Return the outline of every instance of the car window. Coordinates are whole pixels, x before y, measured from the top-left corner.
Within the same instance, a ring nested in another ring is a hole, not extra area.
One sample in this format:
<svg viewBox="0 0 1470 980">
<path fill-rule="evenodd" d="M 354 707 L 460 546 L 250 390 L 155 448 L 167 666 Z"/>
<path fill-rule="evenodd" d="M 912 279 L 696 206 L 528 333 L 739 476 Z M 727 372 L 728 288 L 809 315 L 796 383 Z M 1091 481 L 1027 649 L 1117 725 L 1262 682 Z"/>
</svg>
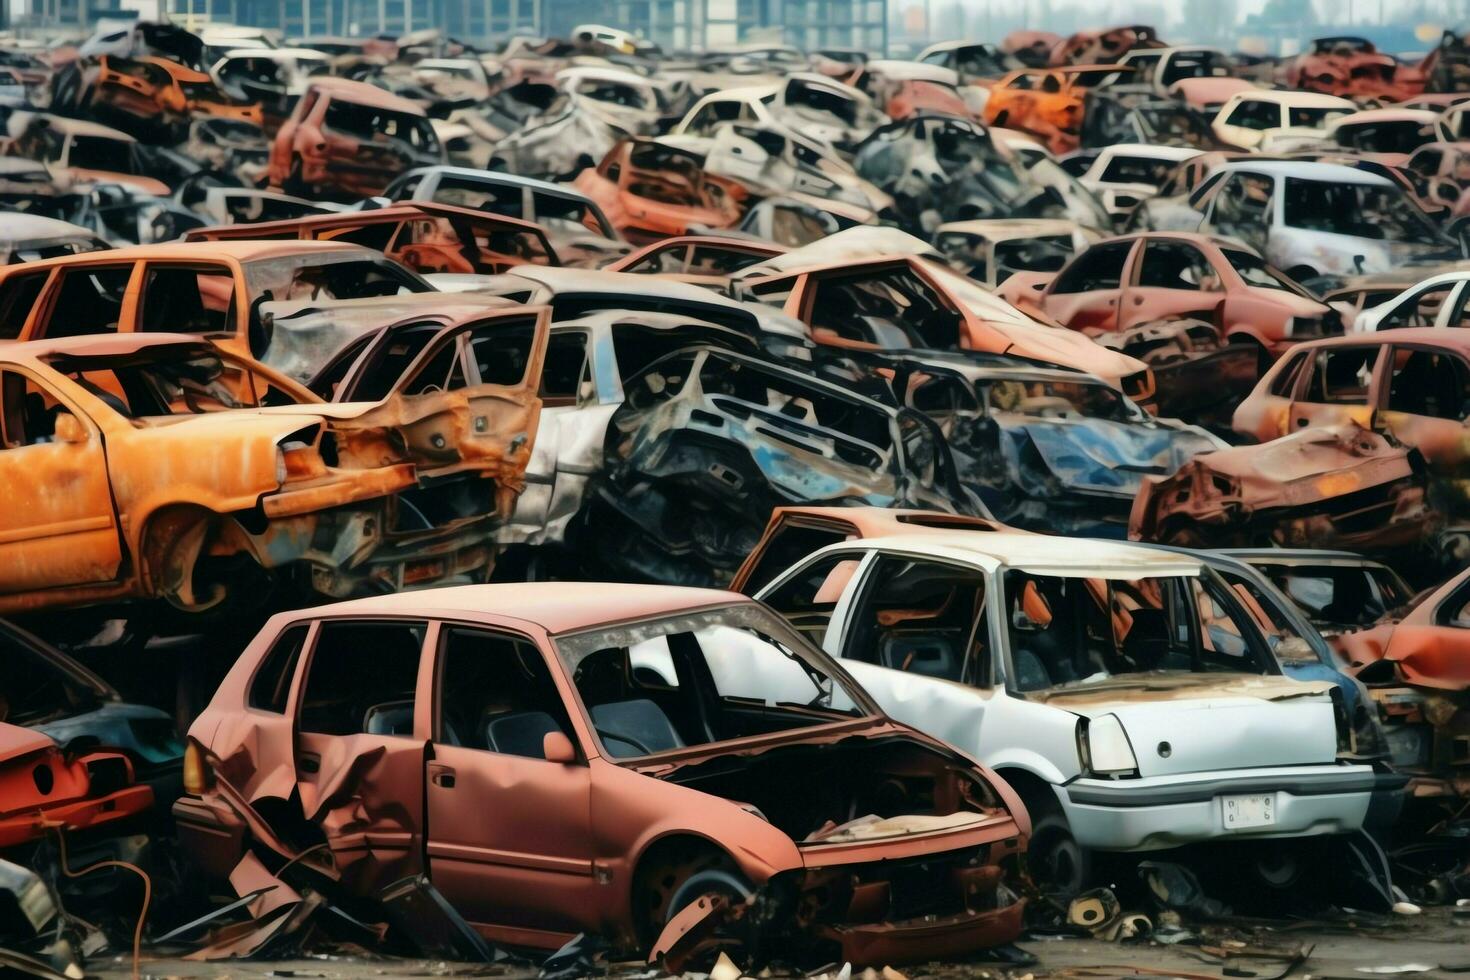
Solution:
<svg viewBox="0 0 1470 980">
<path fill-rule="evenodd" d="M 1274 190 L 1274 183 L 1269 177 L 1240 173 L 1232 176 L 1214 199 L 1213 222 L 1220 229 L 1238 232 L 1242 230 L 1257 231 L 1271 223 L 1271 206 Z"/>
<path fill-rule="evenodd" d="M 146 269 L 141 297 L 140 329 L 147 332 L 165 332 L 211 334 L 230 334 L 234 332 L 236 319 L 235 276 L 227 266 L 179 266 L 150 264 Z"/>
<path fill-rule="evenodd" d="M 540 395 L 546 407 L 573 405 L 577 403 L 585 381 L 590 385 L 591 377 L 589 358 L 588 336 L 584 331 L 552 331 L 549 339 L 540 386 Z"/>
<path fill-rule="evenodd" d="M 1055 294 L 1067 294 L 1120 288 L 1125 263 L 1134 244 L 1132 240 L 1095 245 L 1082 252 L 1059 274 L 1051 291 Z"/>
<path fill-rule="evenodd" d="M 298 722 L 301 732 L 341 736 L 360 734 L 408 736 L 412 735 L 415 694 L 425 628 L 424 622 L 373 622 L 353 620 L 328 620 L 321 623 L 308 664 Z"/>
<path fill-rule="evenodd" d="M 1290 397 L 1295 389 L 1297 380 L 1304 365 L 1311 355 L 1306 351 L 1301 351 L 1290 355 L 1290 359 L 1277 373 L 1268 390 L 1271 395 L 1279 397 Z"/>
<path fill-rule="evenodd" d="M 7 371 L 0 374 L 0 395 L 3 399 L 3 435 L 5 448 L 9 449 L 55 442 L 56 420 L 65 409 L 49 391 L 32 379 L 18 372 Z"/>
<path fill-rule="evenodd" d="M 816 277 L 810 301 L 810 321 L 814 331 L 823 330 L 842 339 L 876 344 L 882 347 L 953 349 L 959 346 L 962 319 L 938 291 L 906 265 L 848 276 Z"/>
<path fill-rule="evenodd" d="M 1373 347 L 1326 348 L 1317 350 L 1313 359 L 1312 372 L 1304 400 L 1310 403 L 1360 405 L 1367 404 L 1369 388 L 1379 348 Z"/>
<path fill-rule="evenodd" d="M 987 591 L 983 572 L 977 569 L 914 558 L 884 555 L 877 559 L 848 617 L 852 625 L 844 642 L 845 656 L 897 670 L 952 681 L 967 680 L 983 684 L 988 676 L 989 646 Z"/>
<path fill-rule="evenodd" d="M 1420 416 L 1459 421 L 1470 417 L 1470 365 L 1456 355 L 1443 351 L 1395 348 L 1392 353 L 1392 368 L 1389 386 L 1387 410 Z"/>
<path fill-rule="evenodd" d="M 0 286 L 0 340 L 16 339 L 20 334 L 50 274 L 49 268 L 8 276 Z"/>
<path fill-rule="evenodd" d="M 1196 290 L 1217 291 L 1221 288 L 1219 280 L 1208 260 L 1197 247 L 1180 242 L 1149 240 L 1145 245 L 1138 281 L 1139 287 L 1181 290 Z"/>
<path fill-rule="evenodd" d="M 1433 326 L 1444 304 L 1459 283 L 1451 282 L 1430 287 L 1406 298 L 1379 320 L 1378 330 Z"/>
<path fill-rule="evenodd" d="M 54 290 L 55 299 L 44 323 L 38 323 L 34 336 L 51 338 L 97 334 L 116 331 L 120 322 L 124 294 L 133 272 L 132 264 L 68 268 L 62 271 L 59 283 Z"/>
<path fill-rule="evenodd" d="M 1280 127 L 1280 110 L 1276 104 L 1259 100 L 1241 100 L 1225 119 L 1225 125 L 1258 130 Z"/>
<path fill-rule="evenodd" d="M 807 565 L 763 600 L 766 605 L 775 610 L 816 645 L 822 646 L 837 604 L 861 564 L 861 555 L 834 554 Z M 746 591 L 752 593 L 780 575 L 789 564 L 824 546 L 845 540 L 849 535 L 839 528 L 816 527 L 797 523 L 784 525 L 769 543 L 747 582 Z"/>
<path fill-rule="evenodd" d="M 476 628 L 446 627 L 441 638 L 438 669 L 436 740 L 444 744 L 527 758 L 544 759 L 544 735 L 559 732 L 572 739 L 573 731 L 564 702 L 556 686 L 546 660 L 536 646 L 526 638 Z"/>
<path fill-rule="evenodd" d="M 308 632 L 307 624 L 297 624 L 288 628 L 279 635 L 261 662 L 251 682 L 247 703 L 250 708 L 280 714 L 285 712 L 292 683 Z"/>
</svg>

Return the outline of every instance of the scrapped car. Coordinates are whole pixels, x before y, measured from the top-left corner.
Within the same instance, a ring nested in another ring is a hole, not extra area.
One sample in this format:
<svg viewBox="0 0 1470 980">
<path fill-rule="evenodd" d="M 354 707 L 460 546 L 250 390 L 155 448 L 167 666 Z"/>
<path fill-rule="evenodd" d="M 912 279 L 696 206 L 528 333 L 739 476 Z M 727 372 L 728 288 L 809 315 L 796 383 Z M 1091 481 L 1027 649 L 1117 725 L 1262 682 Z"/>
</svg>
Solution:
<svg viewBox="0 0 1470 980">
<path fill-rule="evenodd" d="M 296 103 L 306 91 L 309 79 L 330 73 L 331 63 L 329 56 L 323 52 L 307 48 L 239 47 L 228 51 L 213 64 L 209 73 L 220 88 L 235 99 L 260 105 L 262 113 L 262 125 L 271 133 L 277 131 L 290 115 Z"/>
<path fill-rule="evenodd" d="M 335 194 L 363 197 L 382 193 L 397 177 L 415 168 L 443 162 L 444 151 L 422 107 L 367 83 L 334 78 L 313 78 L 289 117 L 279 128 L 272 145 L 268 177 L 271 184 L 297 196 L 328 196 Z"/>
<path fill-rule="evenodd" d="M 1357 106 L 1350 101 L 1333 96 L 1300 91 L 1278 91 L 1252 88 L 1232 96 L 1221 106 L 1211 125 L 1217 139 L 1226 146 L 1245 150 L 1266 149 L 1266 140 L 1299 137 L 1326 138 L 1326 128 L 1332 121 L 1357 111 Z"/>
<path fill-rule="evenodd" d="M 1064 39 L 1055 33 L 1038 30 L 1020 30 L 1010 32 L 1002 40 L 999 46 L 1000 50 L 1014 57 L 1028 67 L 1043 67 L 1049 64 L 1050 54 Z"/>
<path fill-rule="evenodd" d="M 1352 333 L 1368 333 L 1412 327 L 1458 327 L 1470 325 L 1465 305 L 1470 301 L 1470 268 L 1431 275 L 1384 300 L 1359 311 L 1353 319 Z M 1403 276 L 1407 273 L 1401 270 L 1398 275 Z"/>
<path fill-rule="evenodd" d="M 605 271 L 655 275 L 718 288 L 726 287 L 729 275 L 787 251 L 783 246 L 762 241 L 708 236 L 674 236 L 648 245 L 604 267 Z"/>
<path fill-rule="evenodd" d="M 994 518 L 1015 527 L 1055 533 L 1125 538 L 1130 510 L 1145 475 L 1168 476 L 1194 456 L 1225 447 L 1220 440 L 1199 428 L 1148 414 L 1098 377 L 966 355 L 899 356 L 887 361 L 897 402 L 924 413 L 938 425 L 953 453 L 958 480 L 978 494 Z"/>
<path fill-rule="evenodd" d="M 545 233 L 535 224 L 474 209 L 431 203 L 410 203 L 372 210 L 307 216 L 295 220 L 230 224 L 194 229 L 185 235 L 187 241 L 309 240 L 346 242 L 372 248 L 422 274 L 497 274 L 524 263 L 554 265 L 561 263 Z"/>
<path fill-rule="evenodd" d="M 1216 325 L 1226 342 L 1248 345 L 1265 365 L 1296 342 L 1342 333 L 1340 313 L 1313 298 L 1305 289 L 1267 264 L 1255 250 L 1223 237 L 1199 234 L 1153 232 L 1118 237 L 1097 243 L 1077 255 L 1053 278 L 1024 276 L 1013 279 L 1002 294 L 1020 304 L 1033 303 L 1052 319 L 1096 338 L 1165 319 L 1199 318 Z"/>
<path fill-rule="evenodd" d="M 921 50 L 914 60 L 924 64 L 936 65 L 950 69 L 958 74 L 962 82 L 969 84 L 981 80 L 994 78 L 1023 67 L 1021 60 L 994 44 L 984 42 L 961 40 L 938 41 Z"/>
<path fill-rule="evenodd" d="M 1182 102 L 1189 108 L 1204 114 L 1207 119 L 1213 120 L 1227 101 L 1236 94 L 1254 89 L 1255 85 L 1244 79 L 1226 76 L 1182 77 L 1167 88 L 1167 95 Z"/>
<path fill-rule="evenodd" d="M 1470 339 L 1457 330 L 1409 327 L 1307 343 L 1289 353 L 1262 378 L 1255 391 L 1237 409 L 1233 423 L 1236 433 L 1266 441 L 1308 426 L 1339 425 L 1350 422 L 1380 430 L 1411 449 L 1433 475 L 1434 503 L 1456 525 L 1464 519 L 1467 498 L 1463 482 L 1470 451 L 1465 435 L 1470 410 Z"/>
<path fill-rule="evenodd" d="M 1031 868 L 1043 887 L 1071 895 L 1089 886 L 1094 853 L 1148 851 L 1200 842 L 1223 843 L 1356 832 L 1368 815 L 1379 777 L 1373 766 L 1342 757 L 1351 727 L 1335 710 L 1334 684 L 1284 678 L 1280 664 L 1237 593 L 1199 557 L 1123 544 L 1027 534 L 934 530 L 832 544 L 802 559 L 755 595 L 843 663 L 884 709 L 974 753 L 1010 782 L 1032 813 Z"/>
<path fill-rule="evenodd" d="M 1264 575 L 1308 617 L 1314 627 L 1331 642 L 1336 643 L 1340 636 L 1401 618 L 1413 602 L 1414 592 L 1406 582 L 1389 566 L 1354 553 L 1341 551 L 1272 548 L 1254 550 L 1238 549 L 1224 552 L 1248 563 Z"/>
<path fill-rule="evenodd" d="M 1025 69 L 1005 74 L 991 86 L 983 111 L 983 121 L 989 125 L 1019 130 L 1039 137 L 1053 153 L 1065 153 L 1078 148 L 1088 90 L 1126 70 L 1114 65 L 1086 65 L 1043 69 Z"/>
<path fill-rule="evenodd" d="M 765 85 L 725 89 L 706 96 L 695 103 L 671 131 L 673 135 L 710 135 L 722 124 L 736 120 L 770 124 L 794 131 L 848 153 L 875 128 L 889 121 L 865 94 L 836 80 L 812 73 L 794 72 L 781 81 Z"/>
<path fill-rule="evenodd" d="M 1089 246 L 1094 237 L 1072 221 L 1057 219 L 995 219 L 951 222 L 940 225 L 934 234 L 934 245 L 951 265 L 967 277 L 990 289 L 996 289 L 1013 274 L 1020 272 L 1045 273 L 1059 271 L 1072 256 Z"/>
<path fill-rule="evenodd" d="M 1160 192 L 1169 174 L 1180 164 L 1198 155 L 1200 151 L 1194 148 L 1132 143 L 1117 143 L 1103 148 L 1087 169 L 1078 179 L 1089 190 L 1098 195 L 1115 222 L 1122 221 L 1143 201 Z"/>
<path fill-rule="evenodd" d="M 129 756 L 116 750 L 81 747 L 66 749 L 40 731 L 0 721 L 0 851 L 10 851 L 23 845 L 40 843 L 57 825 L 71 832 L 86 832 L 115 827 L 148 813 L 156 805 L 151 786 L 136 783 Z"/>
<path fill-rule="evenodd" d="M 693 584 L 727 582 L 761 534 L 765 516 L 776 505 L 844 502 L 916 507 L 985 515 L 976 498 L 959 484 L 952 457 L 938 428 L 918 411 L 891 406 L 819 376 L 723 348 L 702 346 L 667 355 L 625 382 L 625 398 L 609 420 L 602 470 L 585 524 L 596 529 L 597 563 L 620 577 Z"/>
<path fill-rule="evenodd" d="M 438 166 L 416 169 L 397 179 L 382 193 L 390 200 L 400 202 L 431 202 L 478 209 L 539 224 L 553 244 L 563 265 L 595 267 L 626 254 L 630 250 L 596 202 L 571 186 L 485 170 Z"/>
<path fill-rule="evenodd" d="M 1259 546 L 1344 548 L 1398 557 L 1412 557 L 1421 552 L 1442 526 L 1442 513 L 1431 505 L 1423 463 L 1418 454 L 1385 435 L 1349 421 L 1303 429 L 1258 445 L 1243 445 L 1199 455 L 1168 477 L 1146 477 L 1134 502 L 1129 521 L 1129 538 L 1192 547 L 1252 547 Z"/>
<path fill-rule="evenodd" d="M 288 333 L 312 313 L 362 328 L 363 317 L 372 317 L 371 307 L 354 317 L 351 312 L 331 313 L 334 304 L 357 300 L 401 299 L 416 293 L 432 293 L 432 287 L 408 269 L 363 246 L 332 242 L 178 242 L 63 257 L 0 269 L 0 339 L 30 340 L 112 333 L 149 332 L 189 333 L 217 340 L 238 353 L 245 354 L 299 376 L 300 366 L 286 363 L 275 333 Z M 429 296 L 428 301 L 445 303 L 445 298 Z"/>
<path fill-rule="evenodd" d="M 0 265 L 20 264 L 56 257 L 104 250 L 111 246 L 88 229 L 68 222 L 32 214 L 7 214 L 0 230 Z"/>
<path fill-rule="evenodd" d="M 1321 92 L 1343 97 L 1374 98 L 1398 102 L 1423 92 L 1426 80 L 1422 71 L 1412 66 L 1401 65 L 1391 56 L 1377 50 L 1371 41 L 1358 36 L 1331 36 L 1313 40 L 1309 48 L 1287 63 L 1284 74 L 1285 83 L 1293 89 Z"/>
<path fill-rule="evenodd" d="M 269 158 L 270 144 L 263 128 L 255 122 L 212 116 L 194 118 L 188 125 L 187 136 L 178 149 L 184 155 L 219 173 L 230 174 L 247 183 L 253 184 L 265 177 Z"/>
<path fill-rule="evenodd" d="M 615 229 L 634 244 L 643 244 L 703 228 L 724 229 L 738 224 L 742 215 L 746 189 L 735 181 L 706 172 L 702 157 L 663 140 L 640 138 L 620 142 L 612 148 L 595 169 L 582 170 L 573 182 L 573 186 L 597 204 Z"/>
<path fill-rule="evenodd" d="M 866 94 L 891 120 L 899 120 L 920 114 L 948 114 L 962 117 L 978 115 L 979 106 L 985 96 L 967 85 L 962 91 L 960 73 L 937 64 L 889 59 L 871 59 L 846 82 Z"/>
<path fill-rule="evenodd" d="M 653 135 L 657 129 L 663 112 L 658 89 L 649 77 L 627 69 L 596 66 L 575 66 L 558 71 L 555 78 L 562 90 L 582 100 L 586 107 L 626 135 L 634 136 Z"/>
<path fill-rule="evenodd" d="M 1152 373 L 1140 360 L 1106 349 L 1075 332 L 1063 330 L 1029 316 L 969 280 L 921 254 L 887 254 L 876 257 L 816 260 L 799 249 L 735 274 L 743 294 L 779 308 L 810 326 L 812 339 L 822 344 L 865 350 L 900 349 L 971 350 L 1022 357 L 1095 373 L 1139 402 L 1147 402 L 1155 391 Z M 806 248 L 829 247 L 850 235 L 855 242 L 870 229 L 853 229 Z M 929 247 L 914 239 L 922 252 Z"/>
<path fill-rule="evenodd" d="M 470 108 L 451 113 L 451 122 L 466 127 L 474 140 L 487 143 L 483 157 L 474 149 L 458 154 L 450 146 L 450 163 L 469 166 L 482 160 L 487 169 L 547 180 L 569 180 L 604 157 L 628 133 L 610 122 L 606 113 L 592 109 L 590 99 L 562 92 L 541 111 L 529 116 L 519 128 L 507 133 Z"/>
<path fill-rule="evenodd" d="M 94 181 L 118 182 L 149 194 L 165 196 L 170 192 L 167 184 L 149 175 L 135 139 L 128 134 L 93 122 L 37 113 L 16 111 L 6 119 L 10 140 L 5 149 L 6 155 L 19 156 L 42 162 L 54 178 L 75 183 Z"/>
<path fill-rule="evenodd" d="M 114 119 L 138 133 L 180 136 L 186 131 L 190 119 L 196 116 L 209 116 L 248 122 L 260 127 L 264 120 L 259 105 L 231 98 L 218 87 L 210 76 L 166 58 L 150 56 L 134 59 L 117 56 L 104 56 L 83 74 L 87 104 L 78 108 Z"/>
<path fill-rule="evenodd" d="M 1418 148 L 1439 139 L 1435 126 L 1440 114 L 1432 111 L 1395 108 L 1383 108 L 1352 113 L 1332 120 L 1327 127 L 1327 137 L 1343 148 L 1391 166 L 1403 166 Z"/>
<path fill-rule="evenodd" d="M 1116 58 L 1117 64 L 1133 69 L 1132 74 L 1120 80 L 1127 87 L 1147 86 L 1155 96 L 1165 98 L 1173 95 L 1175 85 L 1181 81 L 1203 78 L 1222 78 L 1231 75 L 1234 69 L 1229 56 L 1218 48 L 1194 45 L 1159 47 L 1137 47 L 1127 51 Z"/>
<path fill-rule="evenodd" d="M 1049 64 L 1053 66 L 1077 65 L 1082 66 L 1114 62 L 1126 52 L 1142 49 L 1166 47 L 1153 27 L 1146 25 L 1127 25 L 1101 29 L 1081 30 L 1058 42 L 1051 50 Z"/>
<path fill-rule="evenodd" d="M 1272 265 L 1300 283 L 1320 275 L 1385 272 L 1404 264 L 1441 261 L 1463 257 L 1463 249 L 1430 221 L 1398 183 L 1364 170 L 1332 163 L 1283 161 L 1241 161 L 1224 164 L 1208 191 L 1210 195 L 1199 230 L 1236 238 L 1255 248 Z"/>
<path fill-rule="evenodd" d="M 837 664 L 767 609 L 736 594 L 659 586 L 541 583 L 466 587 L 368 599 L 274 617 L 251 643 L 189 734 L 202 776 L 173 810 L 187 851 L 207 876 L 221 881 L 262 847 L 290 857 L 298 875 L 315 876 L 329 863 L 342 886 L 365 897 L 409 875 L 428 873 L 445 901 L 488 940 L 550 950 L 582 931 L 607 936 L 615 948 L 680 970 L 716 921 L 730 915 L 749 925 L 747 949 L 775 942 L 800 962 L 905 963 L 965 955 L 1018 937 L 1024 905 L 1008 888 L 1005 869 L 1024 845 L 1028 824 L 1014 792 L 960 752 L 888 719 Z M 276 835 L 304 821 L 318 830 L 328 850 L 303 854 Z M 807 910 L 801 915 L 759 913 L 789 906 Z"/>
</svg>

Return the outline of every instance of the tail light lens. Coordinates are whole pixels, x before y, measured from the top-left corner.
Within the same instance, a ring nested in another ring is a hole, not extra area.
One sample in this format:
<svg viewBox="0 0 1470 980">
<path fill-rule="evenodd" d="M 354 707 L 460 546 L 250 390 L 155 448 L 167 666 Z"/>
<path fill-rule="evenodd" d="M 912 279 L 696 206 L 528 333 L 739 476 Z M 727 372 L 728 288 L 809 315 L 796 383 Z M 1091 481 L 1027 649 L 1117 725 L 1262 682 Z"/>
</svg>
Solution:
<svg viewBox="0 0 1470 980">
<path fill-rule="evenodd" d="M 183 781 L 185 793 L 196 796 L 201 795 L 212 787 L 214 774 L 205 756 L 204 752 L 197 743 L 190 741 L 186 747 L 183 765 Z"/>
</svg>

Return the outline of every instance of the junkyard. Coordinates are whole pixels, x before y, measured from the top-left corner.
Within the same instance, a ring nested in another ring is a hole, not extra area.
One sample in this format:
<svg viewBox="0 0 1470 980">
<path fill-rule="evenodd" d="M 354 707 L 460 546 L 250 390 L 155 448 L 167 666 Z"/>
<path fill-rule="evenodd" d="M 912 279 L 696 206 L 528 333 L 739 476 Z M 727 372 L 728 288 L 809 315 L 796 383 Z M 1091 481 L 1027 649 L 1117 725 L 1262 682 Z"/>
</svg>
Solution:
<svg viewBox="0 0 1470 980">
<path fill-rule="evenodd" d="M 0 6 L 0 976 L 100 977 L 911 978 L 1452 976 L 1470 973 L 1470 330 L 1470 186 L 1470 5 L 1435 0 L 1401 11 L 1311 1 L 991 4 L 988 0 L 284 0 L 109 0 Z"/>
</svg>

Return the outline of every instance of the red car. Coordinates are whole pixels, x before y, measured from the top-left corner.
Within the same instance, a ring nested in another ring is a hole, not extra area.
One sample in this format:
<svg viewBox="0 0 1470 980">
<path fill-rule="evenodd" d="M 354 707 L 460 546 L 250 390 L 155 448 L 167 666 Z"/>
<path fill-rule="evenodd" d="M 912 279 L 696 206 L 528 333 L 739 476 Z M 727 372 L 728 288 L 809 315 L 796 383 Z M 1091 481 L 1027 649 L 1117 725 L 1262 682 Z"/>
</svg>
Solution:
<svg viewBox="0 0 1470 980">
<path fill-rule="evenodd" d="M 174 808 L 181 841 L 206 872 L 221 878 L 263 846 L 292 861 L 297 874 L 321 870 L 358 895 L 422 872 L 483 936 L 505 944 L 554 949 L 580 931 L 601 933 L 623 952 L 652 950 L 677 973 L 686 945 L 722 916 L 727 933 L 772 940 L 821 962 L 879 965 L 953 958 L 1017 938 L 1024 904 L 1003 881 L 1030 831 L 1023 806 L 1009 786 L 965 755 L 886 717 L 838 664 L 767 608 L 734 593 L 656 586 L 574 583 L 533 583 L 449 588 L 377 597 L 275 616 L 250 644 L 189 733 L 185 795 Z M 325 840 L 327 851 L 302 852 L 292 841 Z"/>
</svg>

